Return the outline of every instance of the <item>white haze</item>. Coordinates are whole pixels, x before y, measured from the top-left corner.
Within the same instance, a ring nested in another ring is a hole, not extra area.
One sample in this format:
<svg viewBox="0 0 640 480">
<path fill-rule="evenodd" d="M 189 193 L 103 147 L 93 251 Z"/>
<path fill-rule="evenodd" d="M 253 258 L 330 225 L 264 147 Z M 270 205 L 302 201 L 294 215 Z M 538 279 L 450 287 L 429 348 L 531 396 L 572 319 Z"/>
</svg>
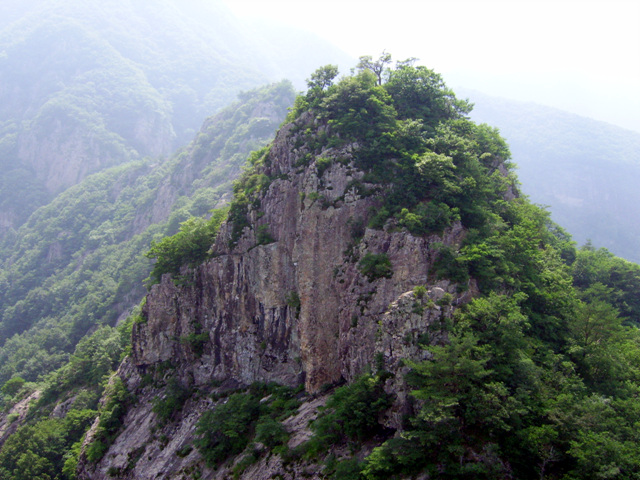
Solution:
<svg viewBox="0 0 640 480">
<path fill-rule="evenodd" d="M 404 0 L 382 1 L 326 0 L 322 1 L 288 0 L 226 0 L 227 5 L 239 16 L 259 18 L 309 30 L 327 39 L 354 57 L 367 54 L 375 56 L 385 49 L 397 59 L 417 56 L 421 63 L 442 74 L 449 86 L 476 89 L 489 94 L 549 105 L 640 132 L 640 2 L 636 0 L 573 1 L 569 0 L 537 1 L 524 0 L 496 1 L 435 0 L 419 1 Z"/>
</svg>

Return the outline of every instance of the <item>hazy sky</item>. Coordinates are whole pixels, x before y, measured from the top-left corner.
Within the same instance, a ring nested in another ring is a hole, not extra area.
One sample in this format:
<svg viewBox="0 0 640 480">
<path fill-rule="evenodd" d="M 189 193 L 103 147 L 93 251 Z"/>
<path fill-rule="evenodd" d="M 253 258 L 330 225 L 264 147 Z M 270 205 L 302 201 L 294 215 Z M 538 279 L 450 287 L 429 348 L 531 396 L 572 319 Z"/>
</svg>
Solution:
<svg viewBox="0 0 640 480">
<path fill-rule="evenodd" d="M 640 0 L 554 0 L 550 1 L 506 0 L 482 1 L 446 0 L 397 0 L 389 1 L 367 0 L 326 0 L 322 1 L 288 0 L 225 0 L 239 16 L 257 16 L 304 28 L 321 35 L 355 57 L 366 54 L 375 56 L 385 49 L 397 59 L 419 57 L 421 63 L 442 74 L 450 87 L 474 88 L 489 94 L 546 104 L 632 129 L 640 132 Z"/>
</svg>

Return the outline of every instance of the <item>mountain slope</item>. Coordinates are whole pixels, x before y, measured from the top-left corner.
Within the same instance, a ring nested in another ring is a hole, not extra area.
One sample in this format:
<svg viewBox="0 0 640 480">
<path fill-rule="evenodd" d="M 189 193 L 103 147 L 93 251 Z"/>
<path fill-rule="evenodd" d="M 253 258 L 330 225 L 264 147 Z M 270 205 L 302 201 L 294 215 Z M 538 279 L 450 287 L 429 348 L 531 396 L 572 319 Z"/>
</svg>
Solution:
<svg viewBox="0 0 640 480">
<path fill-rule="evenodd" d="M 21 3 L 11 0 L 4 7 L 14 21 L 0 30 L 0 175 L 1 233 L 9 232 L 22 223 L 37 206 L 45 204 L 60 192 L 101 169 L 150 156 L 167 155 L 190 140 L 206 117 L 232 101 L 237 93 L 272 80 L 280 80 L 300 64 L 341 56 L 334 48 L 296 31 L 288 33 L 296 40 L 293 44 L 278 42 L 279 32 L 263 28 L 259 31 L 236 20 L 220 2 L 182 2 L 166 0 L 151 3 L 126 1 L 85 2 L 41 0 L 25 11 Z M 297 45 L 310 45 L 310 51 L 300 52 Z"/>
<path fill-rule="evenodd" d="M 620 293 L 600 282 L 621 265 L 637 280 L 640 269 L 592 248 L 576 252 L 569 237 L 541 209 L 520 198 L 509 170 L 507 146 L 492 128 L 466 120 L 467 105 L 457 100 L 432 71 L 405 65 L 392 70 L 383 84 L 367 69 L 332 86 L 333 69 L 318 69 L 306 95 L 297 99 L 295 109 L 270 146 L 251 156 L 251 167 L 236 185 L 227 223 L 222 224 L 205 262 L 162 277 L 133 321 L 132 355 L 122 363 L 100 416 L 87 435 L 79 457 L 79 479 L 177 478 L 194 474 L 200 478 L 302 478 L 367 479 L 408 478 L 469 479 L 634 477 L 640 470 L 635 452 L 638 373 L 635 363 L 640 337 L 637 326 L 624 326 L 616 308 L 607 302 Z"/>
<path fill-rule="evenodd" d="M 236 185 L 227 222 L 222 225 L 204 263 L 162 277 L 133 321 L 132 353 L 113 380 L 119 393 L 107 395 L 105 409 L 86 437 L 79 463 L 79 478 L 177 478 L 197 471 L 200 478 L 323 478 L 412 478 L 419 474 L 435 478 L 589 478 L 593 471 L 638 472 L 640 463 L 624 446 L 634 443 L 635 387 L 640 379 L 633 365 L 639 339 L 637 327 L 626 327 L 606 298 L 613 292 L 592 279 L 573 289 L 570 265 L 591 263 L 592 254 L 574 251 L 569 238 L 540 209 L 519 198 L 508 170 L 508 148 L 493 129 L 466 120 L 467 105 L 456 100 L 432 71 L 400 65 L 381 86 L 367 69 L 332 86 L 332 71 L 320 68 L 307 95 L 296 100 L 296 107 L 270 147 L 251 156 L 251 167 Z M 595 320 L 599 326 L 597 343 L 587 334 Z"/>
<path fill-rule="evenodd" d="M 125 431 L 119 437 L 98 422 L 88 435 L 86 457 L 81 457 L 81 478 L 106 478 L 110 471 L 124 478 L 171 478 L 195 468 L 206 478 L 223 478 L 227 469 L 214 474 L 215 459 L 204 466 L 196 450 L 186 455 L 175 453 L 192 442 L 195 423 L 211 404 L 208 394 L 219 385 L 222 397 L 229 389 L 259 381 L 281 383 L 293 388 L 303 383 L 308 392 L 320 392 L 324 385 L 354 380 L 381 354 L 384 366 L 394 373 L 403 370 L 401 358 L 422 356 L 418 338 L 426 326 L 451 313 L 452 305 L 466 303 L 477 287 L 473 280 L 457 291 L 454 283 L 434 278 L 438 248 L 457 249 L 464 236 L 464 225 L 480 221 L 484 213 L 467 209 L 463 197 L 469 194 L 477 200 L 476 208 L 513 195 L 499 154 L 505 147 L 489 129 L 477 128 L 461 118 L 466 106 L 441 87 L 439 78 L 426 69 L 402 69 L 389 85 L 401 87 L 405 74 L 432 85 L 433 89 L 412 91 L 423 101 L 440 104 L 422 117 L 411 120 L 404 118 L 410 110 L 394 110 L 391 97 L 367 70 L 327 91 L 312 86 L 306 99 L 299 98 L 290 123 L 281 128 L 274 144 L 252 156 L 252 166 L 236 185 L 234 202 L 209 254 L 211 260 L 192 270 L 184 268 L 177 278 L 166 275 L 154 286 L 133 326 L 132 358 L 122 365 L 123 384 L 138 398 L 128 411 Z M 404 299 L 405 292 L 425 283 L 430 287 L 423 309 L 409 322 L 401 319 L 413 302 Z M 173 429 L 170 443 L 159 448 L 150 431 L 159 428 Z M 406 402 L 399 401 L 387 422 L 390 429 L 398 429 Z M 469 154 L 453 152 L 448 136 L 468 144 Z M 422 229 L 422 233 L 411 237 L 401 226 L 415 216 L 411 229 Z M 156 405 L 168 405 L 162 421 L 152 413 Z M 388 388 L 407 389 L 400 374 Z M 428 213 L 437 210 L 446 218 L 432 224 Z M 469 188 L 464 193 L 451 184 L 465 178 Z M 392 221 L 386 229 L 371 229 L 366 224 Z M 145 452 L 133 463 L 130 451 Z M 402 214 L 403 220 L 392 220 L 395 213 Z M 266 469 L 258 479 L 274 473 Z M 440 172 L 441 183 L 432 175 Z"/>
<path fill-rule="evenodd" d="M 6 259 L 0 274 L 1 336 L 4 344 L 0 349 L 0 377 L 5 381 L 15 374 L 31 381 L 58 367 L 82 336 L 97 325 L 113 325 L 119 316 L 138 303 L 145 291 L 141 281 L 150 273 L 150 263 L 143 256 L 152 240 L 177 231 L 180 223 L 192 216 L 205 215 L 212 208 L 226 203 L 233 179 L 239 174 L 249 152 L 265 143 L 285 116 L 294 96 L 290 83 L 282 83 L 245 93 L 240 101 L 205 122 L 199 135 L 191 144 L 163 163 L 147 160 L 116 167 L 94 175 L 59 196 L 50 204 L 37 210 L 17 233 L 15 240 L 2 251 Z"/>
<path fill-rule="evenodd" d="M 640 210 L 640 196 L 635 181 L 640 175 L 640 134 L 547 107 L 491 97 L 472 91 L 463 91 L 475 104 L 472 116 L 475 120 L 497 126 L 509 143 L 518 171 L 523 191 L 537 203 L 550 206 L 552 218 L 567 229 L 578 242 L 585 243 L 589 238 L 597 247 L 604 247 L 618 255 L 635 262 L 640 261 Z"/>
<path fill-rule="evenodd" d="M 176 235 L 154 242 L 152 280 L 159 282 L 133 314 L 116 329 L 104 325 L 80 341 L 68 363 L 35 385 L 13 376 L 0 389 L 7 413 L 0 416 L 0 476 L 7 478 L 61 476 L 68 478 L 352 478 L 372 480 L 394 478 L 632 478 L 640 472 L 636 435 L 639 338 L 637 297 L 640 267 L 588 246 L 576 252 L 569 236 L 542 210 L 521 198 L 510 170 L 509 149 L 495 129 L 468 121 L 469 105 L 456 99 L 433 71 L 401 63 L 382 82 L 362 60 L 358 74 L 333 84 L 337 72 L 329 65 L 316 71 L 271 145 L 250 154 L 248 167 L 236 185 L 228 214 L 219 210 L 209 219 L 189 219 Z M 202 152 L 220 150 L 226 121 L 218 131 L 215 126 L 174 161 L 180 165 L 145 206 L 142 224 L 164 208 L 163 192 L 195 174 Z M 217 197 L 208 193 L 188 208 L 211 208 Z M 94 240 L 109 241 L 114 229 L 103 221 Z M 116 375 L 106 376 L 126 353 Z M 368 59 L 374 71 L 383 65 Z"/>
</svg>

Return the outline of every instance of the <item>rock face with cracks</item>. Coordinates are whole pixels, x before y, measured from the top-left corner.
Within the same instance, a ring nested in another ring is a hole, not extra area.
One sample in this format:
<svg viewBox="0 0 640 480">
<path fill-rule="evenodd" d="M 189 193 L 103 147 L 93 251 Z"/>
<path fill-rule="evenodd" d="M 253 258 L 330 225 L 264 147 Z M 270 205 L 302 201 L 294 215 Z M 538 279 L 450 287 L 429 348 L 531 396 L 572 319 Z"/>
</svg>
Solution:
<svg viewBox="0 0 640 480">
<path fill-rule="evenodd" d="M 465 234 L 458 224 L 442 235 L 424 238 L 415 237 L 404 231 L 379 231 L 363 227 L 370 212 L 380 205 L 378 196 L 359 197 L 352 185 L 364 175 L 349 164 L 335 161 L 320 177 L 315 162 L 298 168 L 300 155 L 293 147 L 295 136 L 286 128 L 280 132 L 269 153 L 265 174 L 273 179 L 259 206 L 249 207 L 249 224 L 235 245 L 230 248 L 231 224 L 223 227 L 213 248 L 214 258 L 192 271 L 187 271 L 177 284 L 167 276 L 149 294 L 143 315 L 146 321 L 135 325 L 133 339 L 133 361 L 139 368 L 170 360 L 179 364 L 197 385 L 234 378 L 241 383 L 273 380 L 293 386 L 303 381 L 308 392 L 318 392 L 323 385 L 352 379 L 374 360 L 380 323 L 392 303 L 415 286 L 427 284 L 437 252 L 431 247 L 434 243 L 457 244 Z M 387 255 L 393 268 L 388 278 L 370 279 L 360 271 L 358 260 L 368 253 Z M 202 355 L 196 355 L 184 338 L 203 333 L 207 336 Z M 273 242 L 259 246 L 258 231 L 267 231 Z M 346 150 L 325 153 L 342 159 L 349 155 Z"/>
<path fill-rule="evenodd" d="M 177 280 L 165 275 L 152 289 L 143 308 L 142 321 L 134 324 L 131 360 L 119 371 L 130 391 L 137 392 L 138 402 L 128 410 L 123 429 L 100 462 L 91 465 L 81 459 L 79 479 L 107 479 L 109 469 L 120 472 L 118 478 L 177 478 L 196 464 L 203 478 L 223 478 L 229 471 L 206 469 L 196 449 L 184 458 L 174 454 L 193 438 L 195 419 L 211 405 L 209 400 L 190 399 L 179 414 L 182 419 L 165 434 L 172 440 L 161 449 L 157 445 L 158 432 L 152 436 L 148 418 L 154 416 L 152 398 L 141 386 L 142 375 L 169 363 L 180 380 L 199 392 L 210 392 L 213 385 L 247 385 L 257 381 L 273 381 L 291 386 L 304 384 L 306 392 L 317 395 L 325 385 L 352 380 L 369 368 L 383 368 L 395 374 L 384 387 L 397 398 L 384 421 L 389 428 L 399 428 L 408 403 L 402 358 L 424 358 L 426 354 L 419 341 L 432 324 L 450 315 L 456 306 L 469 300 L 476 290 L 472 281 L 464 293 L 456 293 L 456 286 L 446 281 L 436 281 L 432 270 L 441 245 L 459 246 L 465 231 L 458 222 L 439 235 L 417 237 L 388 223 L 383 230 L 365 228 L 369 217 L 381 206 L 381 187 L 362 183 L 364 173 L 355 167 L 352 155 L 355 145 L 327 149 L 315 157 L 331 160 L 328 167 L 320 170 L 304 146 L 298 149 L 301 125 L 322 129 L 310 115 L 305 115 L 281 129 L 265 157 L 261 170 L 270 180 L 259 202 L 250 203 L 247 210 L 247 225 L 238 237 L 231 222 L 223 225 L 212 248 L 212 259 L 194 269 L 185 269 Z M 391 270 L 377 277 L 363 273 L 360 262 L 367 254 L 384 255 L 390 262 Z M 282 466 L 271 457 L 263 467 L 274 476 Z M 293 439 L 303 435 L 290 420 L 289 429 Z M 255 466 L 245 472 L 241 478 L 257 478 Z M 426 286 L 424 294 L 418 298 L 412 290 L 417 286 Z M 131 452 L 136 451 L 143 460 L 131 465 Z"/>
</svg>

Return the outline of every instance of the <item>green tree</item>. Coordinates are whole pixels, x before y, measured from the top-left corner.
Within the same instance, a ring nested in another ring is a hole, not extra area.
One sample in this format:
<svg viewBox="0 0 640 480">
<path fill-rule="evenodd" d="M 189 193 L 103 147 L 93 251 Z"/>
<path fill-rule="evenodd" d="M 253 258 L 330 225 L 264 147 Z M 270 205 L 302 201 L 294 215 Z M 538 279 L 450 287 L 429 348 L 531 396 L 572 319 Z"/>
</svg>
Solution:
<svg viewBox="0 0 640 480">
<path fill-rule="evenodd" d="M 259 415 L 259 402 L 253 395 L 245 394 L 232 394 L 226 403 L 217 405 L 214 409 L 204 413 L 198 422 L 196 428 L 197 438 L 194 443 L 209 466 L 214 466 L 230 456 L 240 453 L 247 446 L 249 439 L 249 435 Z"/>
<path fill-rule="evenodd" d="M 308 91 L 306 97 L 311 106 L 317 106 L 317 102 L 323 97 L 326 90 L 333 85 L 335 79 L 338 75 L 339 71 L 337 66 L 335 65 L 328 64 L 316 70 L 307 81 Z"/>
<path fill-rule="evenodd" d="M 376 86 L 376 78 L 370 71 L 364 71 L 357 76 L 344 78 L 334 88 L 330 89 L 323 101 L 320 116 L 337 132 L 349 139 L 372 141 L 386 132 L 391 132 L 395 126 L 395 119 L 396 115 L 391 99 L 384 88 Z"/>
<path fill-rule="evenodd" d="M 19 377 L 13 377 L 5 382 L 5 383 L 0 390 L 2 394 L 7 396 L 12 397 L 21 390 L 26 382 L 23 378 L 18 376 Z"/>
<path fill-rule="evenodd" d="M 354 441 L 362 441 L 372 436 L 381 430 L 378 419 L 379 415 L 391 405 L 391 396 L 384 391 L 382 377 L 365 374 L 358 378 L 351 384 L 339 387 L 327 401 L 325 407 L 311 426 L 314 435 L 306 445 L 306 456 L 315 457 L 326 451 L 330 446 L 347 440 Z"/>
<path fill-rule="evenodd" d="M 163 274 L 167 273 L 177 276 L 182 266 L 196 266 L 207 259 L 209 250 L 214 241 L 221 224 L 227 217 L 228 209 L 214 210 L 210 219 L 192 217 L 181 224 L 180 231 L 171 237 L 166 237 L 158 242 L 153 241 L 149 250 L 145 255 L 156 260 L 149 278 L 154 283 L 159 283 Z"/>
<path fill-rule="evenodd" d="M 102 458 L 122 427 L 122 420 L 130 403 L 131 397 L 120 377 L 114 375 L 113 379 L 106 389 L 106 400 L 100 411 L 98 426 L 93 440 L 86 450 L 86 454 L 88 462 L 97 462 Z"/>
<path fill-rule="evenodd" d="M 359 62 L 355 68 L 359 71 L 369 70 L 376 76 L 378 85 L 382 85 L 385 78 L 389 73 L 389 68 L 386 66 L 391 63 L 392 59 L 391 54 L 383 51 L 377 60 L 373 60 L 372 56 L 363 56 L 359 57 Z"/>
<path fill-rule="evenodd" d="M 366 253 L 358 264 L 358 268 L 362 274 L 366 276 L 371 281 L 381 278 L 391 278 L 393 274 L 393 270 L 391 262 L 388 256 L 384 253 L 380 254 Z"/>
<path fill-rule="evenodd" d="M 572 272 L 575 286 L 582 291 L 597 283 L 604 285 L 610 289 L 605 300 L 611 304 L 620 311 L 620 315 L 629 322 L 636 325 L 640 324 L 640 299 L 637 293 L 640 288 L 640 266 L 615 256 L 604 248 L 596 249 L 588 243 L 577 251 L 575 260 L 572 265 Z"/>
<path fill-rule="evenodd" d="M 68 445 L 66 441 L 66 432 L 63 421 L 58 419 L 45 419 L 33 425 L 24 425 L 6 440 L 0 453 L 0 472 L 3 478 L 14 480 L 30 480 L 34 479 L 51 480 L 59 478 L 58 474 L 62 471 L 63 461 L 62 463 L 63 454 Z"/>
<path fill-rule="evenodd" d="M 256 431 L 255 441 L 263 444 L 269 448 L 273 448 L 283 444 L 288 440 L 289 435 L 283 424 L 272 418 L 267 417 L 260 419 L 256 426 L 255 433 Z"/>
<path fill-rule="evenodd" d="M 426 346 L 433 358 L 424 362 L 408 362 L 412 369 L 409 380 L 416 387 L 412 394 L 420 401 L 420 410 L 411 420 L 411 428 L 402 435 L 405 440 L 381 447 L 372 458 L 372 464 L 364 469 L 374 478 L 385 470 L 396 468 L 412 471 L 419 467 L 433 473 L 440 471 L 443 478 L 503 478 L 507 471 L 505 453 L 516 460 L 522 453 L 521 445 L 509 439 L 530 421 L 530 412 L 538 408 L 543 397 L 539 378 L 542 370 L 541 360 L 536 357 L 529 337 L 530 325 L 520 306 L 526 297 L 520 294 L 512 297 L 492 293 L 488 296 L 474 299 L 465 309 L 457 314 L 445 344 Z M 426 453 L 420 459 L 411 453 L 416 444 Z"/>
<path fill-rule="evenodd" d="M 459 118 L 471 111 L 472 105 L 465 101 L 457 100 L 453 92 L 447 88 L 440 75 L 422 66 L 415 67 L 407 65 L 403 65 L 390 71 L 389 80 L 385 83 L 385 88 L 392 98 L 400 119 L 419 119 L 432 129 L 441 121 Z"/>
</svg>

